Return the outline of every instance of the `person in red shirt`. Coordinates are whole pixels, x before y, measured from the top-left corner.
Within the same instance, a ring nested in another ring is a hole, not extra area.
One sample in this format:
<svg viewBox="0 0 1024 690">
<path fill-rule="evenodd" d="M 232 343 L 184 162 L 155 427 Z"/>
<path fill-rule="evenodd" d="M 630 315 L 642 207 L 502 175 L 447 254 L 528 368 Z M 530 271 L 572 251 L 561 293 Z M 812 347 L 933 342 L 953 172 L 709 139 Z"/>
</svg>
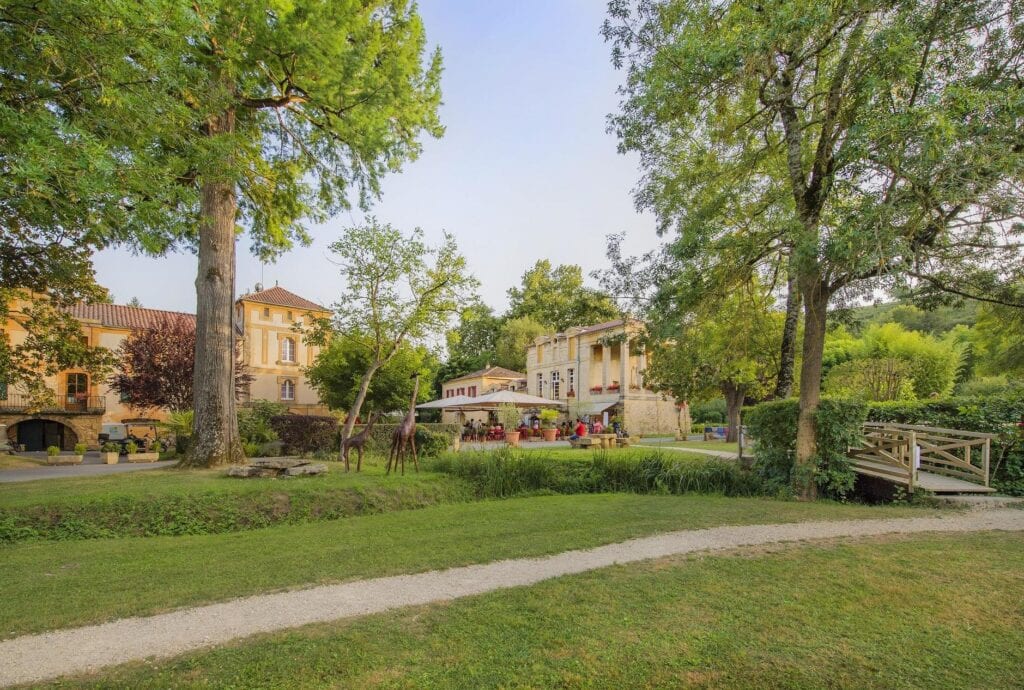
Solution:
<svg viewBox="0 0 1024 690">
<path fill-rule="evenodd" d="M 571 437 L 571 440 L 575 440 L 579 438 L 587 436 L 587 427 L 582 421 L 578 419 L 577 424 L 575 428 L 575 434 Z"/>
</svg>

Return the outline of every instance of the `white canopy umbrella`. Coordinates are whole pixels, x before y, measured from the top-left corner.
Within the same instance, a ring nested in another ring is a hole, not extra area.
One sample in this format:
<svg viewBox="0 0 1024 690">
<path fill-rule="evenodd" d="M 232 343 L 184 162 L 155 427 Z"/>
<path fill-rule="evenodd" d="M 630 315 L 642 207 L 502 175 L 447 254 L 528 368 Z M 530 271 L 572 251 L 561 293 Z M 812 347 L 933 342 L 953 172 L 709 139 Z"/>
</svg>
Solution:
<svg viewBox="0 0 1024 690">
<path fill-rule="evenodd" d="M 468 400 L 450 407 L 462 410 L 487 410 L 494 409 L 503 404 L 511 404 L 520 408 L 559 407 L 565 407 L 566 403 L 556 400 L 548 399 L 508 390 L 500 390 L 474 398 L 468 398 Z"/>
<path fill-rule="evenodd" d="M 440 399 L 417 405 L 417 409 L 444 409 L 457 408 L 461 405 L 475 400 L 469 396 L 463 395 L 459 395 Z"/>
</svg>

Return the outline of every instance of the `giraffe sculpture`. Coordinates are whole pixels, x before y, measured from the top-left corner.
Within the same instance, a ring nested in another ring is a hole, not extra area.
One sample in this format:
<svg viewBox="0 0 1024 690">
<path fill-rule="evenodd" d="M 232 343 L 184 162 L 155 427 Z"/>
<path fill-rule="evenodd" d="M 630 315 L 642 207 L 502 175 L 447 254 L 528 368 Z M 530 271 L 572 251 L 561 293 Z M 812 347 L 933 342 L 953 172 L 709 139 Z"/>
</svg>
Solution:
<svg viewBox="0 0 1024 690">
<path fill-rule="evenodd" d="M 363 458 L 365 445 L 370 437 L 371 430 L 375 422 L 379 420 L 381 413 L 374 413 L 369 419 L 363 430 L 344 441 L 341 450 L 346 472 L 349 471 L 349 458 L 351 449 L 356 449 L 357 453 L 357 472 L 361 471 L 361 462 Z"/>
<path fill-rule="evenodd" d="M 414 465 L 418 473 L 418 461 L 414 437 L 416 429 L 415 412 L 415 407 L 418 394 L 419 380 L 419 373 L 413 374 L 414 384 L 408 413 L 393 433 L 386 474 L 389 474 L 392 467 L 392 460 L 394 460 L 394 468 L 398 471 L 399 461 L 401 461 L 401 471 L 404 475 L 404 464 L 407 447 L 411 447 Z"/>
</svg>

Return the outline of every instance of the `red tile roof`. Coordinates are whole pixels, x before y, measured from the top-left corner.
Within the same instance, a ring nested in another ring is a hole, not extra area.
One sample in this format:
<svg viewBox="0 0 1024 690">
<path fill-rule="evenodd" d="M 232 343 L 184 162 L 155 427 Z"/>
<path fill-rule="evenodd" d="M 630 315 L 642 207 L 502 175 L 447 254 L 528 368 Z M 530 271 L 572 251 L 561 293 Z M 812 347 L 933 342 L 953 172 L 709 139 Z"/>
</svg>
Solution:
<svg viewBox="0 0 1024 690">
<path fill-rule="evenodd" d="M 328 311 L 326 308 L 299 296 L 279 286 L 248 294 L 242 295 L 237 299 L 258 303 L 314 311 Z"/>
<path fill-rule="evenodd" d="M 185 319 L 194 324 L 196 316 L 186 313 L 110 304 L 76 304 L 71 309 L 72 315 L 78 319 L 98 321 L 101 325 L 112 328 L 135 329 L 154 328 L 169 319 Z"/>
<path fill-rule="evenodd" d="M 622 319 L 615 320 L 593 325 L 583 326 L 581 332 L 589 332 L 603 330 L 610 328 L 621 326 L 626 322 Z"/>
<path fill-rule="evenodd" d="M 513 371 L 503 367 L 492 366 L 473 372 L 465 374 L 449 380 L 450 381 L 455 381 L 472 378 L 483 377 L 509 379 L 526 379 L 526 374 Z"/>
</svg>

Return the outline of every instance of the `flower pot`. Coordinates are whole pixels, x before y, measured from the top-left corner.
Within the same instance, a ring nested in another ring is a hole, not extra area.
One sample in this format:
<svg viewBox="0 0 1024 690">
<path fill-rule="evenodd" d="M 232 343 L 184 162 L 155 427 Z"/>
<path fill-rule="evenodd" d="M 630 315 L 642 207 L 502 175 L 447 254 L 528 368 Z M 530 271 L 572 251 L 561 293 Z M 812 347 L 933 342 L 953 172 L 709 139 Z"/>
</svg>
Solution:
<svg viewBox="0 0 1024 690">
<path fill-rule="evenodd" d="M 159 460 L 159 453 L 151 452 L 143 452 L 141 453 L 131 453 L 127 454 L 127 461 L 131 463 L 152 462 Z"/>
<path fill-rule="evenodd" d="M 551 442 L 556 440 L 557 430 L 553 428 L 546 428 L 542 430 L 544 440 L 547 442 Z"/>
<path fill-rule="evenodd" d="M 83 460 L 83 455 L 55 455 L 57 456 L 47 455 L 47 465 L 64 465 L 81 464 Z"/>
<path fill-rule="evenodd" d="M 506 440 L 509 446 L 516 447 L 519 445 L 519 439 L 520 433 L 517 431 L 509 431 L 505 433 Z"/>
<path fill-rule="evenodd" d="M 119 452 L 101 452 L 100 455 L 102 461 L 106 464 L 110 465 L 117 464 L 119 460 Z"/>
</svg>

